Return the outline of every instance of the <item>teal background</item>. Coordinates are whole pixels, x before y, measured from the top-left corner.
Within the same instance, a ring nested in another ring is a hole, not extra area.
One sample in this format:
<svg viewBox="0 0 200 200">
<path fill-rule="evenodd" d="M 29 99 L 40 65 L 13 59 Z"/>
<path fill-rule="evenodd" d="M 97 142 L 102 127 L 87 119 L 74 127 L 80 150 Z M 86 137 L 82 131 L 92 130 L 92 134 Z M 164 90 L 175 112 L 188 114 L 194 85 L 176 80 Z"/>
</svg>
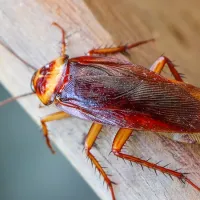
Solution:
<svg viewBox="0 0 200 200">
<path fill-rule="evenodd" d="M 46 145 L 40 129 L 23 110 L 17 102 L 13 102 L 2 107 L 0 107 L 0 200 L 36 200 L 34 199 L 42 200 L 72 200 L 98 200 L 98 198 L 91 189 L 70 164 L 57 150 L 57 155 L 52 155 Z M 10 96 L 0 84 L 0 101 L 5 99 Z"/>
</svg>

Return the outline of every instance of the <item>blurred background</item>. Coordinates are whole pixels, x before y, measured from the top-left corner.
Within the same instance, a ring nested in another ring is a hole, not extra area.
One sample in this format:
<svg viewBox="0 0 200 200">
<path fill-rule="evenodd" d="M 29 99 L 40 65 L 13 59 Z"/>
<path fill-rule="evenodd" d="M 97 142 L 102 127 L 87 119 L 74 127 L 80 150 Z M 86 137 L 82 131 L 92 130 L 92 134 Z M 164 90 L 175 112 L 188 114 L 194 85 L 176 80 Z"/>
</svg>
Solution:
<svg viewBox="0 0 200 200">
<path fill-rule="evenodd" d="M 2 107 L 1 106 L 0 119 L 0 194 L 0 200 L 30 200 L 34 199 L 51 200 L 57 199 L 62 200 L 80 200 L 84 199 L 93 200 L 98 200 L 98 198 L 91 189 L 75 170 L 64 156 L 57 150 L 56 155 L 52 155 L 46 145 L 40 129 L 24 111 L 18 103 L 14 102 Z M 0 84 L 0 101 L 5 99 L 10 96 L 6 90 Z"/>
</svg>

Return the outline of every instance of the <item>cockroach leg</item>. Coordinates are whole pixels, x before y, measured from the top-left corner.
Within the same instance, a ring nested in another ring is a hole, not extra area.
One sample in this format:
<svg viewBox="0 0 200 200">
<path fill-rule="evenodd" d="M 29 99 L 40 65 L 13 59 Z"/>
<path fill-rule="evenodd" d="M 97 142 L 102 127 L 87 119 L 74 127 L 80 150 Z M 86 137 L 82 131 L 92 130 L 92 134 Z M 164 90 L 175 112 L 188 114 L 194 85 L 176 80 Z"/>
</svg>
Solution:
<svg viewBox="0 0 200 200">
<path fill-rule="evenodd" d="M 61 56 L 64 56 L 66 53 L 66 44 L 65 40 L 66 34 L 65 30 L 58 24 L 55 22 L 54 22 L 51 24 L 57 27 L 61 30 L 62 34 L 62 38 L 61 43 L 62 44 L 61 51 Z"/>
<path fill-rule="evenodd" d="M 184 182 L 187 182 L 192 186 L 199 191 L 200 191 L 200 188 L 196 185 L 189 179 L 185 176 L 185 173 L 181 173 L 176 171 L 177 170 L 172 170 L 165 167 L 160 166 L 157 164 L 152 163 L 147 160 L 143 160 L 140 158 L 129 155 L 122 153 L 121 152 L 122 149 L 124 145 L 131 135 L 133 130 L 134 129 L 120 128 L 115 137 L 113 143 L 112 147 L 112 151 L 116 156 L 129 161 L 132 162 L 134 162 L 152 169 L 157 170 L 163 173 L 164 174 L 168 174 L 169 176 L 173 176 Z"/>
<path fill-rule="evenodd" d="M 54 155 L 55 152 L 51 144 L 50 140 L 48 136 L 48 131 L 46 123 L 49 122 L 62 119 L 70 117 L 70 115 L 64 112 L 60 111 L 61 112 L 57 112 L 49 115 L 41 119 L 42 130 L 46 140 L 46 143 L 49 148 Z"/>
<path fill-rule="evenodd" d="M 90 151 L 102 128 L 102 124 L 94 123 L 93 123 L 88 133 L 87 137 L 85 141 L 85 150 L 86 154 L 91 161 L 95 166 L 99 172 L 103 177 L 109 188 L 111 192 L 112 198 L 114 200 L 116 199 L 114 194 L 113 185 L 112 187 L 113 182 L 111 181 L 106 173 L 103 168 L 94 156 Z"/>
<path fill-rule="evenodd" d="M 166 64 L 167 64 L 171 72 L 176 80 L 179 81 L 183 82 L 183 81 L 180 74 L 179 73 L 176 69 L 174 65 L 170 59 L 164 56 L 162 56 L 158 58 L 150 68 L 150 70 L 156 72 L 154 73 L 160 74 L 162 71 L 165 65 Z"/>
<path fill-rule="evenodd" d="M 125 52 L 129 49 L 145 44 L 151 42 L 155 41 L 155 40 L 153 37 L 152 39 L 140 41 L 129 45 L 124 45 L 116 47 L 106 48 L 93 49 L 88 52 L 88 56 L 89 54 L 90 56 L 96 54 L 100 55 L 103 54 L 103 55 L 112 54 L 120 53 L 121 51 L 121 53 Z"/>
</svg>

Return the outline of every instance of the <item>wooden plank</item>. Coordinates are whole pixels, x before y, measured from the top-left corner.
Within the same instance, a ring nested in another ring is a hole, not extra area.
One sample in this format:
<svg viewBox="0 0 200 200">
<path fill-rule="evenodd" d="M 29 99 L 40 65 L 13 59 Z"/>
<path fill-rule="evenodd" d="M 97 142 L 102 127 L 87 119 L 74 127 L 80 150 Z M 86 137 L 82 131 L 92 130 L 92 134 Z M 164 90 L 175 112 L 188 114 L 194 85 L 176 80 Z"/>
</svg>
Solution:
<svg viewBox="0 0 200 200">
<path fill-rule="evenodd" d="M 59 22 L 69 33 L 67 53 L 72 57 L 82 55 L 94 46 L 123 42 L 130 42 L 151 37 L 154 32 L 158 32 L 160 37 L 157 43 L 157 49 L 151 44 L 131 51 L 131 58 L 134 62 L 149 66 L 160 54 L 164 52 L 181 65 L 181 72 L 186 72 L 189 82 L 198 84 L 198 71 L 196 63 L 200 44 L 197 40 L 199 27 L 198 2 L 194 0 L 189 2 L 185 1 L 163 1 L 154 0 L 150 3 L 146 4 L 144 0 L 139 1 L 131 0 L 122 1 L 118 0 L 100 1 L 62 0 L 58 1 L 52 0 L 38 1 L 12 0 L 7 1 L 3 0 L 0 10 L 0 19 L 1 25 L 0 38 L 10 45 L 14 51 L 34 65 L 39 67 L 53 59 L 58 55 L 59 51 L 60 32 L 50 25 L 53 21 Z M 112 155 L 108 156 L 111 148 L 112 140 L 118 128 L 105 127 L 102 132 L 101 137 L 94 149 L 95 156 L 108 168 L 108 172 L 113 174 L 113 180 L 119 184 L 114 187 L 117 199 L 133 199 L 138 200 L 153 199 L 176 199 L 180 200 L 193 199 L 199 199 L 199 193 L 189 186 L 184 186 L 177 180 L 172 181 L 161 174 L 157 176 L 145 168 L 142 172 L 140 166 L 126 164 Z M 188 176 L 197 184 L 199 179 L 200 150 L 198 145 L 184 145 L 153 134 L 140 133 L 135 135 L 127 145 L 129 153 L 147 158 L 152 157 L 152 161 L 163 160 L 162 164 L 172 163 L 171 168 L 181 168 L 185 171 L 192 173 Z M 73 118 L 68 120 L 62 120 L 58 122 L 48 123 L 52 139 L 57 146 L 102 199 L 111 199 L 109 192 L 99 179 L 85 157 L 82 152 L 84 138 L 91 124 L 92 123 Z M 32 71 L 25 66 L 0 45 L 0 80 L 13 95 L 21 94 L 30 91 L 29 85 Z M 19 101 L 34 120 L 38 123 L 41 117 L 56 110 L 53 106 L 38 110 L 39 101 L 34 96 Z"/>
</svg>

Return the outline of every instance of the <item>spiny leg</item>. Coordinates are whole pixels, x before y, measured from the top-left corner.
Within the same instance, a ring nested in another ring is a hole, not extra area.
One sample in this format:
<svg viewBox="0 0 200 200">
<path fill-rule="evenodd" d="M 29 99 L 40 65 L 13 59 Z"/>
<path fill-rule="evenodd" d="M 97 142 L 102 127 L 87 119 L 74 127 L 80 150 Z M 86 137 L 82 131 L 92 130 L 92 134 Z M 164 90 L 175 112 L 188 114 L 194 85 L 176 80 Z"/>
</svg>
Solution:
<svg viewBox="0 0 200 200">
<path fill-rule="evenodd" d="M 90 151 L 102 128 L 102 124 L 94 123 L 93 123 L 88 133 L 85 143 L 85 150 L 86 154 L 91 161 L 95 166 L 99 172 L 103 177 L 109 188 L 111 192 L 112 198 L 112 200 L 115 200 L 115 197 L 113 188 L 112 184 L 114 184 L 109 178 L 107 174 L 106 173 L 103 168 L 94 156 Z"/>
<path fill-rule="evenodd" d="M 143 160 L 139 158 L 129 155 L 122 153 L 121 152 L 122 149 L 124 145 L 131 135 L 133 130 L 134 129 L 121 128 L 117 133 L 113 142 L 112 149 L 112 151 L 116 156 L 126 160 L 140 164 L 142 166 L 146 166 L 146 167 L 154 169 L 155 171 L 157 170 L 165 174 L 176 177 L 180 180 L 184 182 L 187 182 L 195 188 L 200 191 L 200 188 L 196 185 L 189 179 L 186 177 L 184 173 L 181 173 L 174 170 L 169 169 L 165 167 L 159 166 L 158 163 L 156 164 L 149 162 L 147 161 L 149 160 Z"/>
<path fill-rule="evenodd" d="M 125 52 L 129 49 L 145 44 L 151 42 L 155 41 L 155 40 L 153 37 L 152 39 L 140 41 L 129 45 L 125 45 L 116 47 L 106 48 L 93 49 L 88 52 L 88 56 L 89 54 L 90 56 L 96 54 L 100 55 L 103 54 L 103 55 L 110 54 L 115 54 L 121 52 Z"/>
<path fill-rule="evenodd" d="M 54 22 L 51 24 L 57 27 L 61 30 L 62 34 L 62 38 L 61 43 L 62 44 L 61 51 L 61 56 L 64 56 L 66 53 L 66 44 L 65 40 L 66 34 L 65 30 L 58 24 L 55 22 Z"/>
<path fill-rule="evenodd" d="M 155 72 L 156 73 L 160 74 L 161 73 L 163 69 L 165 64 L 167 63 L 170 70 L 174 77 L 177 81 L 183 82 L 183 79 L 182 79 L 180 74 L 179 73 L 176 69 L 174 65 L 169 58 L 165 57 L 166 56 L 163 56 L 159 57 L 151 67 L 150 70 Z M 183 175 L 182 176 L 182 178 L 178 178 L 184 180 L 190 184 L 195 188 L 198 190 L 200 190 L 200 188 L 197 186 L 186 177 L 185 178 L 184 174 L 179 173 L 179 176 Z M 177 171 L 176 173 L 178 173 Z"/>
<path fill-rule="evenodd" d="M 49 115 L 41 119 L 42 130 L 45 137 L 47 146 L 48 146 L 52 153 L 56 153 L 55 152 L 51 144 L 50 140 L 48 136 L 48 131 L 46 123 L 49 122 L 62 119 L 70 117 L 70 115 L 64 112 L 60 111 L 61 112 L 57 112 Z"/>
<path fill-rule="evenodd" d="M 158 58 L 150 68 L 150 70 L 156 72 L 154 73 L 160 74 L 162 71 L 165 65 L 166 64 L 167 64 L 171 72 L 176 80 L 179 81 L 183 82 L 183 79 L 182 79 L 180 74 L 179 73 L 176 69 L 174 65 L 170 59 L 164 56 L 162 56 Z"/>
</svg>

